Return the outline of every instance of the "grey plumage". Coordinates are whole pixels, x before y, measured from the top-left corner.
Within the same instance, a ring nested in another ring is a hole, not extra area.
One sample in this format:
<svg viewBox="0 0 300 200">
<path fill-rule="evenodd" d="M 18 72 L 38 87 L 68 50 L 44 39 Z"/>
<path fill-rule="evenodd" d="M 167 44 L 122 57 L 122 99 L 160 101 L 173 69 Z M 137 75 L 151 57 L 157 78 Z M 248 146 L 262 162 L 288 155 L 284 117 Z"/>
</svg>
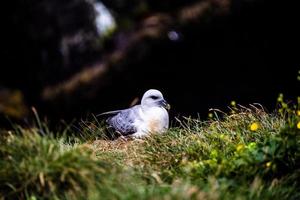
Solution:
<svg viewBox="0 0 300 200">
<path fill-rule="evenodd" d="M 137 115 L 138 117 L 138 110 L 140 106 L 138 105 L 128 109 L 120 110 L 116 112 L 114 116 L 110 117 L 107 119 L 107 123 L 108 123 L 110 128 L 114 128 L 115 130 L 123 135 L 129 135 L 134 133 L 138 130 L 137 129 L 134 124 L 134 120 L 135 122 Z"/>
</svg>

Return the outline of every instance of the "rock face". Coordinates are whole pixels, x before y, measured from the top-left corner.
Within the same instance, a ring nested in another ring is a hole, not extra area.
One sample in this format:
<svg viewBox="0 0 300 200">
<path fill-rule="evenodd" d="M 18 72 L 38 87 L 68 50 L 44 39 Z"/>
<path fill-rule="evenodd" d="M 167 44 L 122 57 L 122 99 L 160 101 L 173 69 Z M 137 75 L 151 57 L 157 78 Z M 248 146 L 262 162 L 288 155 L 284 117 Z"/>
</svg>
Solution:
<svg viewBox="0 0 300 200">
<path fill-rule="evenodd" d="M 281 92 L 288 94 L 292 97 L 297 95 L 297 71 L 299 67 L 299 59 L 293 49 L 299 45 L 299 31 L 294 27 L 299 16 L 293 5 L 282 5 L 272 1 L 232 1 L 228 0 L 184 1 L 176 0 L 169 6 L 159 1 L 140 1 L 136 4 L 125 1 L 121 4 L 110 1 L 102 1 L 115 12 L 117 31 L 109 36 L 101 37 L 95 23 L 96 15 L 92 1 L 78 0 L 63 1 L 58 0 L 26 1 L 16 0 L 6 7 L 11 11 L 6 20 L 11 25 L 5 30 L 6 36 L 4 59 L 6 65 L 0 68 L 0 85 L 5 91 L 18 89 L 24 95 L 27 106 L 36 106 L 39 111 L 55 118 L 81 116 L 87 112 L 99 112 L 127 107 L 134 98 L 141 95 L 143 91 L 149 88 L 156 88 L 161 90 L 172 105 L 173 114 L 195 115 L 199 113 L 206 115 L 209 107 L 224 107 L 233 99 L 240 103 L 260 102 L 270 108 L 275 104 L 276 96 Z"/>
</svg>

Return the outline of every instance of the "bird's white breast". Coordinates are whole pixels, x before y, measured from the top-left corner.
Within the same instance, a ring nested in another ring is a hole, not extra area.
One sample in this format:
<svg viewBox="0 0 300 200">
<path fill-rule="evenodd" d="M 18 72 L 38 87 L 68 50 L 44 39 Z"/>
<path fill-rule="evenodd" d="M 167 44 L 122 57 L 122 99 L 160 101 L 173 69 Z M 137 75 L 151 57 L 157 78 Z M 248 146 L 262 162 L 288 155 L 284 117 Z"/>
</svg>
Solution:
<svg viewBox="0 0 300 200">
<path fill-rule="evenodd" d="M 143 112 L 141 116 L 142 118 L 142 123 L 140 123 L 140 125 L 142 129 L 141 131 L 149 133 L 150 132 L 161 133 L 167 130 L 169 125 L 169 118 L 168 113 L 164 108 L 160 107 L 152 107 L 145 110 L 142 110 L 142 113 Z"/>
</svg>

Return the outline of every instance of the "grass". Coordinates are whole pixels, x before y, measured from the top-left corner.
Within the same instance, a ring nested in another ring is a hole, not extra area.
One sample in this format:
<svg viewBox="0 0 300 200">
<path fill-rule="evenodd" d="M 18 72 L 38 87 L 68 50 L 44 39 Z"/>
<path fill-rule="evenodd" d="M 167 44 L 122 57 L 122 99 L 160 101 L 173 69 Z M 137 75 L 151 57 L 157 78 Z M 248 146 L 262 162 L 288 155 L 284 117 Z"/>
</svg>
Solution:
<svg viewBox="0 0 300 200">
<path fill-rule="evenodd" d="M 0 199 L 99 199 L 273 199 L 300 199 L 300 132 L 299 125 L 300 117 L 295 110 L 290 109 L 285 112 L 267 113 L 262 109 L 255 107 L 246 108 L 234 106 L 229 114 L 212 111 L 213 115 L 208 121 L 186 118 L 178 121 L 178 126 L 171 128 L 165 135 L 154 135 L 143 140 L 135 140 L 125 141 L 120 139 L 112 141 L 103 139 L 103 127 L 95 119 L 88 122 L 81 122 L 79 134 L 75 134 L 78 130 L 67 129 L 58 133 L 52 132 L 38 119 L 35 128 L 27 128 L 16 127 L 14 131 L 2 131 L 0 138 Z"/>
</svg>

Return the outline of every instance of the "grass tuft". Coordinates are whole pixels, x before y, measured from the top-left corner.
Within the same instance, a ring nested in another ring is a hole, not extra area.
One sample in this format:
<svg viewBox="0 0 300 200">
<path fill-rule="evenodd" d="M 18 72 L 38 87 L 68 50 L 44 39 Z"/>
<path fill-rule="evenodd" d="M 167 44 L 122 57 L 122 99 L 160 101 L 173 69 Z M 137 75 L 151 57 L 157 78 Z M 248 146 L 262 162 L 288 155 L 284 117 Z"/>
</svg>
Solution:
<svg viewBox="0 0 300 200">
<path fill-rule="evenodd" d="M 62 138 L 57 139 L 50 136 L 42 136 L 35 131 L 31 130 L 24 130 L 21 135 L 10 135 L 1 141 L 0 150 L 0 183 L 0 191 L 3 196 L 10 199 L 14 199 L 18 197 L 22 199 L 28 198 L 32 195 L 39 197 L 47 198 L 60 197 L 64 195 L 78 197 L 85 196 L 90 186 L 101 179 L 101 175 L 106 173 L 107 164 L 103 163 L 94 156 L 92 150 L 80 144 L 74 145 L 67 144 Z"/>
</svg>

